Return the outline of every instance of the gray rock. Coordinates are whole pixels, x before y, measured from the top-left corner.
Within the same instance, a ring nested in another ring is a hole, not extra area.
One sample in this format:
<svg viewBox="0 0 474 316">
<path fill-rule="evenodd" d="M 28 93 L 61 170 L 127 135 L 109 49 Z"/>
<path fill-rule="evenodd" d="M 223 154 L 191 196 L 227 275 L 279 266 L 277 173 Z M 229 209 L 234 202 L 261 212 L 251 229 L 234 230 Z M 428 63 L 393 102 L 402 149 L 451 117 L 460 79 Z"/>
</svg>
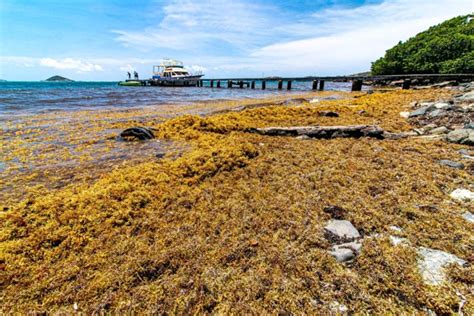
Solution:
<svg viewBox="0 0 474 316">
<path fill-rule="evenodd" d="M 418 135 L 422 135 L 426 132 L 425 131 L 424 129 L 414 128 L 413 131 Z"/>
<path fill-rule="evenodd" d="M 469 134 L 468 138 L 465 139 L 461 141 L 461 144 L 470 145 L 474 145 L 474 130 L 472 130 Z"/>
<path fill-rule="evenodd" d="M 423 280 L 428 284 L 434 285 L 438 285 L 442 284 L 445 280 L 445 274 L 444 267 L 449 264 L 453 263 L 456 264 L 463 265 L 467 262 L 452 254 L 448 253 L 438 250 L 422 247 L 420 247 L 417 251 L 420 257 L 418 263 L 418 267 L 421 273 Z"/>
<path fill-rule="evenodd" d="M 430 124 L 428 124 L 423 127 L 423 129 L 427 132 L 436 128 L 437 128 L 437 125 L 432 123 Z"/>
<path fill-rule="evenodd" d="M 430 117 L 435 118 L 433 117 L 438 117 L 442 116 L 446 114 L 446 111 L 441 109 L 438 109 L 431 111 L 429 114 Z"/>
<path fill-rule="evenodd" d="M 474 192 L 469 191 L 471 190 L 463 189 L 455 189 L 450 195 L 452 198 L 461 201 L 470 201 L 474 200 Z"/>
<path fill-rule="evenodd" d="M 330 311 L 338 315 L 347 313 L 348 311 L 348 307 L 343 304 L 338 303 L 340 302 L 334 301 L 333 302 L 329 304 L 329 308 L 332 310 Z"/>
<path fill-rule="evenodd" d="M 308 140 L 312 138 L 307 135 L 299 135 L 301 136 L 297 136 L 296 139 L 301 140 Z"/>
<path fill-rule="evenodd" d="M 454 143 L 460 143 L 464 140 L 469 138 L 469 130 L 467 129 L 457 129 L 448 133 L 447 138 L 448 141 Z"/>
<path fill-rule="evenodd" d="M 324 227 L 326 236 L 329 240 L 339 242 L 349 242 L 360 238 L 361 236 L 357 229 L 352 225 L 352 223 L 346 220 L 332 220 Z"/>
<path fill-rule="evenodd" d="M 467 212 L 463 213 L 462 217 L 467 221 L 471 223 L 474 223 L 474 214 L 470 213 L 472 212 L 466 211 Z"/>
<path fill-rule="evenodd" d="M 471 92 L 466 93 L 463 95 L 456 98 L 458 101 L 465 102 L 467 101 L 468 102 L 474 101 L 474 91 L 469 91 Z"/>
<path fill-rule="evenodd" d="M 445 110 L 449 110 L 453 108 L 453 105 L 452 104 L 441 102 L 443 103 L 438 103 L 434 104 L 434 107 L 437 109 Z"/>
<path fill-rule="evenodd" d="M 409 115 L 409 117 L 423 116 L 424 115 L 433 108 L 433 105 L 431 104 L 427 105 L 426 105 L 419 108 L 414 111 L 412 111 Z"/>
<path fill-rule="evenodd" d="M 429 131 L 430 134 L 434 135 L 438 135 L 445 134 L 449 132 L 449 130 L 448 128 L 444 126 L 440 126 L 440 127 L 435 128 Z"/>
<path fill-rule="evenodd" d="M 345 262 L 353 259 L 354 257 L 355 259 L 355 254 L 352 250 L 343 248 L 335 250 L 329 252 L 338 262 Z"/>
<path fill-rule="evenodd" d="M 449 160 L 446 160 L 442 159 L 444 160 L 439 160 L 438 163 L 442 165 L 448 166 L 452 168 L 459 169 L 464 169 L 465 166 L 462 163 Z"/>
<path fill-rule="evenodd" d="M 467 123 L 464 125 L 464 129 L 474 129 L 474 122 L 469 122 L 471 123 Z"/>
<path fill-rule="evenodd" d="M 403 244 L 407 244 L 406 245 L 410 244 L 407 238 L 404 238 L 396 236 L 389 236 L 391 243 L 395 246 Z"/>
<path fill-rule="evenodd" d="M 470 152 L 468 150 L 462 149 L 457 152 L 460 154 L 461 154 L 462 158 L 467 159 L 474 159 L 474 155 L 473 157 Z"/>
<path fill-rule="evenodd" d="M 397 226 L 393 225 L 388 228 L 396 232 L 402 232 L 402 228 L 401 228 Z"/>
</svg>

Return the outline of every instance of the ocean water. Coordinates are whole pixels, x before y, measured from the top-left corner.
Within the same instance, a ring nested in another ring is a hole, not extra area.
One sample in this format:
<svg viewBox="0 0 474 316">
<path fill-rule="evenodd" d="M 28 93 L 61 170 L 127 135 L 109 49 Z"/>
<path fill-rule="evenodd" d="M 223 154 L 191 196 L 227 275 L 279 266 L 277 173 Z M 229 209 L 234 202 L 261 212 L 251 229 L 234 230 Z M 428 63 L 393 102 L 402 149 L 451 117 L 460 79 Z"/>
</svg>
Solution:
<svg viewBox="0 0 474 316">
<path fill-rule="evenodd" d="M 291 91 L 283 90 L 277 90 L 277 82 L 267 82 L 267 90 L 261 90 L 261 84 L 257 82 L 255 90 L 247 88 L 235 88 L 183 87 L 126 87 L 118 86 L 117 82 L 0 82 L 0 116 L 7 117 L 14 115 L 20 115 L 42 113 L 50 111 L 69 111 L 103 109 L 122 108 L 122 109 L 164 104 L 187 104 L 197 101 L 254 98 L 260 98 L 272 95 L 295 94 L 311 90 L 311 82 L 293 82 Z M 324 90 L 349 90 L 351 84 L 326 82 Z"/>
</svg>

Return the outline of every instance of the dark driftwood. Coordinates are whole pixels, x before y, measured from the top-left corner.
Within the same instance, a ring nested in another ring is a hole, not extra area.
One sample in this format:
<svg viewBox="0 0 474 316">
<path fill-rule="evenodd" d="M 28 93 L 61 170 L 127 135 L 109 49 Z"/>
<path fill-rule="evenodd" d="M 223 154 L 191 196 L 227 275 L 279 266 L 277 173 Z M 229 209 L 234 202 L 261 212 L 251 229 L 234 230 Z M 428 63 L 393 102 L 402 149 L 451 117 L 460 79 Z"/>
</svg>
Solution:
<svg viewBox="0 0 474 316">
<path fill-rule="evenodd" d="M 325 139 L 340 137 L 353 137 L 357 138 L 362 137 L 372 137 L 382 139 L 384 138 L 384 130 L 378 126 L 374 125 L 353 125 L 349 126 L 303 126 L 281 127 L 253 128 L 248 130 L 250 132 L 272 136 L 297 136 L 306 135 L 313 138 L 327 138 Z"/>
</svg>

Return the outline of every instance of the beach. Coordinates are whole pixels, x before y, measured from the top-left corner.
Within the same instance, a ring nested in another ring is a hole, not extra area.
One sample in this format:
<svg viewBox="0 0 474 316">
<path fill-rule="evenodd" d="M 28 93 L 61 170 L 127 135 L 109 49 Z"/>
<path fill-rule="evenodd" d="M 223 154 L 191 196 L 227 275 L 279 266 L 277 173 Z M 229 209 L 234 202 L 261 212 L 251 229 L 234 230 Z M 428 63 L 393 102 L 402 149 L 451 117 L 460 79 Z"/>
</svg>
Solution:
<svg viewBox="0 0 474 316">
<path fill-rule="evenodd" d="M 298 93 L 261 99 L 243 99 L 137 108 L 41 113 L 2 120 L 2 187 L 3 201 L 0 260 L 3 286 L 2 308 L 6 311 L 41 311 L 98 313 L 106 311 L 190 314 L 194 313 L 279 314 L 368 312 L 373 313 L 416 313 L 425 310 L 449 314 L 462 303 L 466 315 L 473 311 L 472 278 L 473 224 L 462 216 L 474 207 L 473 201 L 452 199 L 449 195 L 458 188 L 473 189 L 472 160 L 463 158 L 459 151 L 469 152 L 470 146 L 409 134 L 416 126 L 399 113 L 413 111 L 413 102 L 429 102 L 452 98 L 458 90 L 432 88 L 419 90 L 388 90 L 352 93 L 341 91 Z M 314 138 L 260 135 L 256 130 L 269 127 L 314 126 L 378 126 L 387 133 L 405 136 L 396 138 L 356 137 Z M 447 268 L 448 282 L 434 285 L 427 283 L 419 269 L 420 252 L 430 252 L 432 248 L 442 251 L 472 264 L 464 266 L 453 264 Z M 341 263 L 330 251 L 341 244 L 326 235 L 328 223 L 349 222 L 358 232 L 352 240 L 362 249 L 348 263 Z M 134 125 L 150 128 L 156 138 L 146 141 L 126 142 L 117 138 L 121 131 Z M 439 164 L 442 159 L 463 162 L 465 167 L 460 170 Z"/>
</svg>

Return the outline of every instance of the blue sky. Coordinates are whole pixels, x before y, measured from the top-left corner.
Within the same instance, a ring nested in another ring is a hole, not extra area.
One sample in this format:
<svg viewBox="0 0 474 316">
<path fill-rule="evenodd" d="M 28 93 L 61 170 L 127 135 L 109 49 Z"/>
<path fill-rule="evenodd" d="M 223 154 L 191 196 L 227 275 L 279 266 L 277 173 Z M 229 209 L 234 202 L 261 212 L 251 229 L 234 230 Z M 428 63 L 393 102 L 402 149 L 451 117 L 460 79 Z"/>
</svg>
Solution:
<svg viewBox="0 0 474 316">
<path fill-rule="evenodd" d="M 474 0 L 343 0 L 323 1 L 217 0 L 157 0 L 153 1 L 67 0 L 0 0 L 0 78 L 10 80 L 41 80 L 56 74 L 79 80 L 122 80 L 127 70 L 137 70 L 143 78 L 151 76 L 151 67 L 165 57 L 181 59 L 191 70 L 204 72 L 207 77 L 256 76 L 293 76 L 349 74 L 368 70 L 372 62 L 400 40 L 405 40 L 430 26 L 452 17 L 474 12 Z"/>
</svg>

